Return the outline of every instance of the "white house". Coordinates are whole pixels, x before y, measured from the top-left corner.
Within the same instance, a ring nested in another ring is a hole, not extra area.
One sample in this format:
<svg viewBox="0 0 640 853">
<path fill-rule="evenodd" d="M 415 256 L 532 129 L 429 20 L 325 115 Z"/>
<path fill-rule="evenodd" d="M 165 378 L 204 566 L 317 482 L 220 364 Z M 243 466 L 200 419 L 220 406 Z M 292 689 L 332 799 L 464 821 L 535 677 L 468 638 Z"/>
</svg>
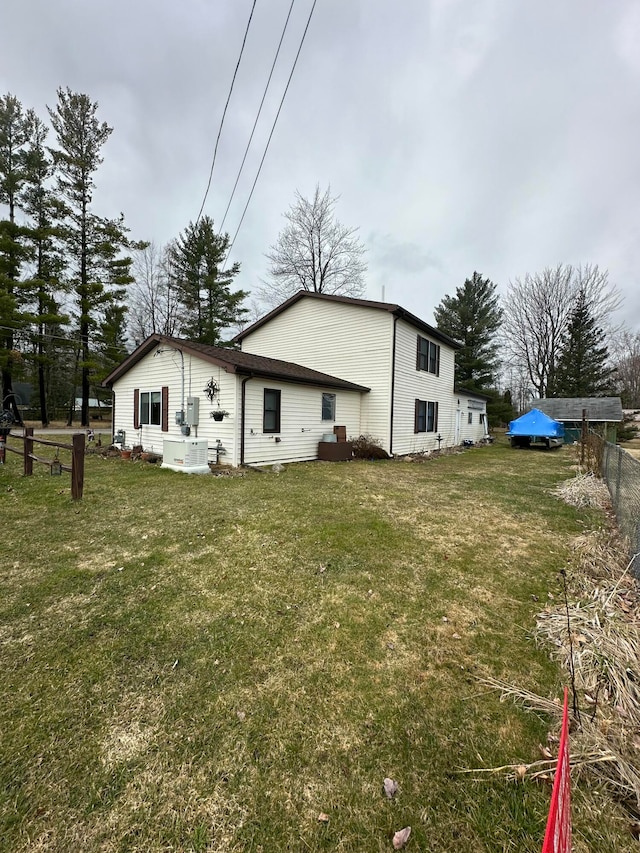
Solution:
<svg viewBox="0 0 640 853">
<path fill-rule="evenodd" d="M 151 336 L 105 379 L 104 384 L 111 386 L 114 394 L 113 430 L 127 446 L 141 445 L 143 449 L 163 453 L 166 439 L 207 439 L 211 458 L 219 456 L 223 462 L 234 465 L 298 461 L 317 458 L 318 444 L 323 434 L 333 431 L 334 423 L 346 426 L 348 435 L 359 435 L 361 398 L 369 392 L 367 387 L 289 362 L 255 355 L 224 347 L 214 347 L 156 334 Z"/>
<path fill-rule="evenodd" d="M 391 456 L 459 445 L 466 439 L 479 441 L 487 434 L 486 397 L 465 390 L 454 394 L 454 356 L 459 344 L 397 304 L 387 303 L 301 291 L 235 337 L 244 352 L 283 358 L 369 387 L 371 392 L 362 399 L 361 432 L 376 436 Z"/>
<path fill-rule="evenodd" d="M 162 453 L 165 439 L 207 439 L 210 457 L 221 454 L 224 461 L 233 465 L 316 460 L 319 440 L 336 425 L 345 426 L 347 436 L 371 434 L 391 456 L 460 445 L 464 439 L 480 440 L 486 433 L 486 398 L 459 388 L 454 393 L 454 353 L 460 345 L 398 305 L 301 291 L 239 334 L 235 340 L 242 350 L 205 345 L 159 335 L 148 337 L 104 382 L 114 390 L 114 430 L 127 444 Z"/>
</svg>

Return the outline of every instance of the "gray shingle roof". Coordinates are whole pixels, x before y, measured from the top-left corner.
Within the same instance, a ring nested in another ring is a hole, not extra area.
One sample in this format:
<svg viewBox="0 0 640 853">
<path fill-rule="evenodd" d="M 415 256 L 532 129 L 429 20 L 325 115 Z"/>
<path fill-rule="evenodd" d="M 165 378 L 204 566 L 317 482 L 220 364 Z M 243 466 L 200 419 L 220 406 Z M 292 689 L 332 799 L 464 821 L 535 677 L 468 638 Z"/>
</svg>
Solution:
<svg viewBox="0 0 640 853">
<path fill-rule="evenodd" d="M 617 397 L 594 397 L 590 398 L 547 398 L 533 401 L 533 405 L 554 419 L 565 422 L 570 421 L 582 421 L 582 410 L 586 410 L 587 419 L 592 422 L 621 422 L 623 418 L 621 399 Z"/>
</svg>

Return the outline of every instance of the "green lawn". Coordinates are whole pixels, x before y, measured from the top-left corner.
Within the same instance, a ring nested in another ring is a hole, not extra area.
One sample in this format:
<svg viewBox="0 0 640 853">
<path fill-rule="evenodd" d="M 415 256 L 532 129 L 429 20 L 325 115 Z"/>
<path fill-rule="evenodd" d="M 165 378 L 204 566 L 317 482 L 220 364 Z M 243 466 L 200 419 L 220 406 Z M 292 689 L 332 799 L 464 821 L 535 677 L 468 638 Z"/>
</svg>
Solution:
<svg viewBox="0 0 640 853">
<path fill-rule="evenodd" d="M 388 851 L 395 829 L 413 827 L 407 851 L 540 851 L 550 788 L 458 774 L 459 769 L 535 760 L 548 731 L 547 721 L 525 713 L 479 685 L 475 675 L 493 675 L 544 695 L 560 695 L 561 673 L 531 638 L 535 614 L 549 594 L 560 595 L 557 573 L 571 557 L 570 539 L 599 519 L 560 503 L 548 490 L 570 475 L 571 451 L 524 452 L 497 445 L 418 464 L 395 462 L 292 465 L 281 474 L 250 472 L 238 477 L 189 477 L 143 463 L 88 456 L 84 501 L 71 502 L 68 477 L 51 478 L 43 467 L 24 480 L 16 455 L 0 471 L 2 542 L 0 546 L 0 849 L 4 851 Z M 578 787 L 574 793 L 574 851 L 620 851 L 636 849 L 620 812 L 597 792 Z M 398 780 L 399 792 L 391 802 L 381 792 L 385 775 Z"/>
</svg>

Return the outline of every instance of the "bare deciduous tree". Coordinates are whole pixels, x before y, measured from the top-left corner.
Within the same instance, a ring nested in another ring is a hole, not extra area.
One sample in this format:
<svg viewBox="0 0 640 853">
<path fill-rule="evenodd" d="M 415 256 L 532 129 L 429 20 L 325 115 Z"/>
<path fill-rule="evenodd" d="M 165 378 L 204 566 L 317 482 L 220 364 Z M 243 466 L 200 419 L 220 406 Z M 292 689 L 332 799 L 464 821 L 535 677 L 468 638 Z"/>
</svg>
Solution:
<svg viewBox="0 0 640 853">
<path fill-rule="evenodd" d="M 522 279 L 517 279 L 509 284 L 504 307 L 504 325 L 505 343 L 510 362 L 526 372 L 534 392 L 538 397 L 552 396 L 555 392 L 557 361 L 572 310 L 581 291 L 585 294 L 591 309 L 591 315 L 603 328 L 607 328 L 611 314 L 621 305 L 621 298 L 616 288 L 609 284 L 607 271 L 600 271 L 597 265 L 574 266 L 561 264 L 532 275 L 528 274 Z"/>
<path fill-rule="evenodd" d="M 615 381 L 625 407 L 635 409 L 640 408 L 640 332 L 620 331 L 612 349 L 615 353 L 614 361 L 615 371 Z"/>
<path fill-rule="evenodd" d="M 137 344 L 155 332 L 170 336 L 175 336 L 179 322 L 179 306 L 176 287 L 172 287 L 171 254 L 169 246 L 161 248 L 152 242 L 142 249 L 135 253 L 133 267 L 133 273 L 135 280 L 130 290 L 129 332 Z"/>
<path fill-rule="evenodd" d="M 361 296 L 364 290 L 364 274 L 367 266 L 363 259 L 365 247 L 356 235 L 358 228 L 347 228 L 335 219 L 334 209 L 338 198 L 331 196 L 329 187 L 322 195 L 318 184 L 312 200 L 308 200 L 296 191 L 296 202 L 284 215 L 288 223 L 266 256 L 271 263 L 270 278 L 258 292 L 259 297 L 270 304 L 278 304 L 301 289 L 319 293 Z"/>
</svg>

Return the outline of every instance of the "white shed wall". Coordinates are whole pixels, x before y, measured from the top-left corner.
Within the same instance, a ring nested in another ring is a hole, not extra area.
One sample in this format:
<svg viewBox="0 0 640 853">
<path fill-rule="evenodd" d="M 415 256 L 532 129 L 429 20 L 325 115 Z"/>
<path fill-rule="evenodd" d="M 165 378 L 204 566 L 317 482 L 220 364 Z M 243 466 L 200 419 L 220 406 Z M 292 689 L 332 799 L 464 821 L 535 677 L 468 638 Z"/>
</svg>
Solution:
<svg viewBox="0 0 640 853">
<path fill-rule="evenodd" d="M 286 360 L 371 388 L 370 393 L 362 395 L 360 422 L 347 435 L 372 434 L 381 440 L 385 449 L 389 450 L 393 316 L 384 310 L 312 299 L 302 299 L 263 326 L 250 333 L 242 342 L 243 351 Z"/>
<path fill-rule="evenodd" d="M 478 443 L 488 434 L 486 408 L 486 401 L 470 397 L 466 394 L 462 393 L 453 395 L 454 416 L 458 418 L 459 426 L 457 431 L 458 439 L 455 444 L 459 444 L 468 439 Z M 468 423 L 470 414 L 473 423 Z M 481 415 L 485 416 L 481 422 Z"/>
</svg>

